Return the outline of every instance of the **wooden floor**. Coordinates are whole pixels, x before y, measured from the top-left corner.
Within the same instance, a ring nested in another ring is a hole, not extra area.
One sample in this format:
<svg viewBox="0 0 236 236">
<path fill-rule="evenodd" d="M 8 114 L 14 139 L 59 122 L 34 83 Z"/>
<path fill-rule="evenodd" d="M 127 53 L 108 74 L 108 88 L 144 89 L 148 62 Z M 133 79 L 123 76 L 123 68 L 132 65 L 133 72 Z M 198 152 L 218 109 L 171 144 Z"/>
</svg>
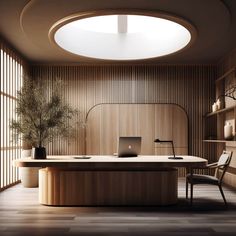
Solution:
<svg viewBox="0 0 236 236">
<path fill-rule="evenodd" d="M 38 204 L 38 189 L 23 188 L 20 184 L 4 191 L 0 193 L 0 235 L 69 235 L 116 235 L 163 235 L 161 236 L 170 235 L 202 236 L 209 235 L 236 235 L 236 191 L 225 187 L 224 190 L 229 205 L 226 209 L 217 187 L 213 186 L 195 186 L 194 191 L 195 195 L 194 204 L 191 208 L 185 198 L 185 189 L 184 180 L 179 180 L 179 202 L 176 206 L 162 207 L 83 207 L 51 207 L 43 206 Z"/>
</svg>

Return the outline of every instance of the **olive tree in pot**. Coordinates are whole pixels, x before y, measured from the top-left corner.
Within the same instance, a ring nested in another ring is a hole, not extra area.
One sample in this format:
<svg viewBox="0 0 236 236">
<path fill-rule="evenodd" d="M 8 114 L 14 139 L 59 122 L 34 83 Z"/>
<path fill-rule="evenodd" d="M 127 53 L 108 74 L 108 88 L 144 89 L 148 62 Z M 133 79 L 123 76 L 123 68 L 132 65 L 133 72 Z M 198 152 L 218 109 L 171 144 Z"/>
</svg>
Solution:
<svg viewBox="0 0 236 236">
<path fill-rule="evenodd" d="M 34 158 L 37 159 L 46 159 L 46 152 L 45 145 L 52 141 L 56 137 L 70 137 L 73 135 L 74 125 L 73 119 L 78 112 L 78 111 L 66 103 L 64 101 L 61 93 L 62 85 L 60 79 L 53 84 L 53 88 L 48 87 L 44 81 L 39 79 L 33 80 L 26 78 L 21 89 L 17 93 L 17 104 L 15 112 L 16 112 L 18 118 L 11 121 L 11 127 L 15 141 L 19 138 L 35 147 Z"/>
</svg>

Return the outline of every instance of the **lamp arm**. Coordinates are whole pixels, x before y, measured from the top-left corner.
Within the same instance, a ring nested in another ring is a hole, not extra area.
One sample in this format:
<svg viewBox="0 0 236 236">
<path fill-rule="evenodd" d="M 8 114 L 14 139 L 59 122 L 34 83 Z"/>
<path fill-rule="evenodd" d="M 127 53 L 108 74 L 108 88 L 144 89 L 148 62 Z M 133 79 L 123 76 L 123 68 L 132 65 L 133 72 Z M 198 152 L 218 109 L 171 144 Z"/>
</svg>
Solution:
<svg viewBox="0 0 236 236">
<path fill-rule="evenodd" d="M 171 141 L 172 146 L 172 150 L 174 158 L 175 158 L 175 153 L 173 141 Z"/>
</svg>

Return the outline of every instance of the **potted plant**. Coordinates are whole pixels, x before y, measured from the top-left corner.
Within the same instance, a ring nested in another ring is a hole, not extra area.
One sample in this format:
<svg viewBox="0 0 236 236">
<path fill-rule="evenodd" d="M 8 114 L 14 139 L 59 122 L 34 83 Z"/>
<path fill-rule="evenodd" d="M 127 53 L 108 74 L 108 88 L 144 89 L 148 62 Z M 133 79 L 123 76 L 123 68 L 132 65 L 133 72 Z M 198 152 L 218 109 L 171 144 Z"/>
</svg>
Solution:
<svg viewBox="0 0 236 236">
<path fill-rule="evenodd" d="M 74 128 L 72 120 L 78 112 L 77 110 L 72 108 L 71 106 L 64 102 L 61 92 L 62 85 L 61 81 L 58 81 L 53 84 L 53 88 L 49 92 L 50 87 L 47 87 L 45 82 L 42 80 L 33 80 L 26 78 L 21 89 L 17 93 L 17 104 L 16 109 L 17 119 L 11 120 L 11 128 L 13 132 L 13 135 L 16 140 L 20 137 L 24 141 L 35 147 L 34 158 L 37 159 L 46 159 L 46 152 L 45 145 L 53 140 L 53 138 L 60 136 L 63 137 L 70 137 Z"/>
</svg>

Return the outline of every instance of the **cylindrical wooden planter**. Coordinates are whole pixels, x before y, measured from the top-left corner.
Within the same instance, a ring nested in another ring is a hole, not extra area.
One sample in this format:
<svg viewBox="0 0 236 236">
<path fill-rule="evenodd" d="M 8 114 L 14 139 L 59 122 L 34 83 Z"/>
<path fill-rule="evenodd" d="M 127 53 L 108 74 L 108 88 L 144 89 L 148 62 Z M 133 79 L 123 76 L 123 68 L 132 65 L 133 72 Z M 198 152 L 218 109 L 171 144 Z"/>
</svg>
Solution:
<svg viewBox="0 0 236 236">
<path fill-rule="evenodd" d="M 20 176 L 21 182 L 24 187 L 31 188 L 38 187 L 38 172 L 40 168 L 38 167 L 21 167 L 20 170 Z M 32 149 L 24 149 L 22 152 L 22 158 L 30 158 L 32 153 Z"/>
<path fill-rule="evenodd" d="M 38 187 L 38 173 L 40 168 L 36 167 L 22 167 L 21 166 L 20 171 L 21 182 L 24 187 L 31 188 Z"/>
</svg>

